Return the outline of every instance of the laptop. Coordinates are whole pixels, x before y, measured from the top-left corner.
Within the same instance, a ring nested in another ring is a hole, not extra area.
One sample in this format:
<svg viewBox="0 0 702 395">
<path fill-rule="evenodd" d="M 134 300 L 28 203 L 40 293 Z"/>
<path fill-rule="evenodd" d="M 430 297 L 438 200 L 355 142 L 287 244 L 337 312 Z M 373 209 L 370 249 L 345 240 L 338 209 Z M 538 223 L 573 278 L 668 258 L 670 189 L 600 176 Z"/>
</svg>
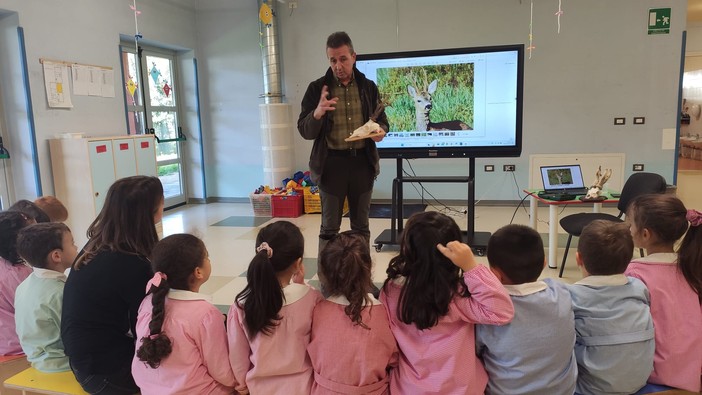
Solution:
<svg viewBox="0 0 702 395">
<path fill-rule="evenodd" d="M 581 165 L 562 165 L 558 166 L 541 166 L 540 169 L 544 188 L 543 189 L 545 194 L 560 195 L 586 195 L 588 188 L 585 187 L 580 166 Z"/>
</svg>

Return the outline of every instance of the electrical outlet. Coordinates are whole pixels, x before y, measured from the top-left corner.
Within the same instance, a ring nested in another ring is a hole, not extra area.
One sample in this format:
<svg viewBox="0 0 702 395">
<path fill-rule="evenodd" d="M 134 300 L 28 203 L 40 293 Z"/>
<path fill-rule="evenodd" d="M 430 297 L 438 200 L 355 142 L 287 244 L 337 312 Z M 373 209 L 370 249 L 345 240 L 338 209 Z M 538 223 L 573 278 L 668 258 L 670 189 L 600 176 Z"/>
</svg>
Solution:
<svg viewBox="0 0 702 395">
<path fill-rule="evenodd" d="M 626 118 L 622 117 L 615 117 L 614 120 L 614 125 L 625 125 L 626 123 Z"/>
<path fill-rule="evenodd" d="M 484 167 L 484 171 L 487 172 L 494 172 L 494 165 L 485 165 Z"/>
<path fill-rule="evenodd" d="M 644 169 L 644 164 L 633 164 L 633 171 L 643 171 Z"/>
<path fill-rule="evenodd" d="M 509 164 L 507 165 L 503 165 L 503 171 L 506 172 L 514 172 L 515 170 L 515 165 L 513 164 Z"/>
</svg>

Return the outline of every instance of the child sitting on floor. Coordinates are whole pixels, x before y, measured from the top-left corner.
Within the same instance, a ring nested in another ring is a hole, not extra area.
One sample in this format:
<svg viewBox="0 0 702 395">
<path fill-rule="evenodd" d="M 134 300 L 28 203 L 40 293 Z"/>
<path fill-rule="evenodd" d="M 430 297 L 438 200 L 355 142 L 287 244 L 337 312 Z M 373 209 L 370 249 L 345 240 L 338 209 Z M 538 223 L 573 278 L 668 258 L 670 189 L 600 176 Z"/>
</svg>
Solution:
<svg viewBox="0 0 702 395">
<path fill-rule="evenodd" d="M 649 292 L 641 280 L 623 275 L 632 256 L 634 245 L 627 224 L 597 219 L 585 227 L 579 238 L 576 259 L 584 278 L 569 287 L 575 314 L 576 343 L 575 352 L 578 365 L 578 378 L 576 394 L 631 394 L 642 388 L 653 368 L 654 346 L 654 330 L 649 305 Z"/>
<path fill-rule="evenodd" d="M 402 236 L 399 256 L 393 257 L 387 270 L 388 277 L 381 291 L 380 300 L 386 309 L 401 354 L 398 367 L 391 371 L 390 389 L 392 394 L 413 394 L 422 393 L 483 395 L 488 378 L 483 366 L 475 354 L 475 324 L 503 325 L 511 321 L 515 311 L 508 294 L 491 271 L 487 267 L 477 263 L 469 246 L 459 241 L 463 236 L 454 219 L 440 213 L 431 211 L 411 215 Z"/>
<path fill-rule="evenodd" d="M 232 394 L 235 380 L 229 364 L 226 339 L 226 331 L 221 313 L 210 301 L 210 297 L 199 293 L 200 288 L 210 277 L 211 265 L 206 247 L 200 239 L 190 234 L 173 234 L 157 243 L 152 252 L 151 261 L 155 275 L 147 285 L 148 294 L 140 306 L 137 321 L 137 351 L 132 363 L 132 374 L 143 395 L 178 394 Z"/>
<path fill-rule="evenodd" d="M 23 351 L 34 368 L 44 372 L 58 372 L 70 370 L 60 333 L 63 291 L 66 279 L 65 270 L 70 267 L 77 255 L 77 249 L 70 229 L 62 223 L 47 222 L 31 225 L 21 230 L 18 237 L 17 248 L 19 255 L 33 267 L 33 273 L 18 286 L 15 295 L 15 318 L 16 328 Z"/>
<path fill-rule="evenodd" d="M 700 373 L 702 369 L 702 309 L 700 305 L 702 298 L 702 212 L 686 208 L 680 199 L 669 194 L 641 195 L 628 205 L 626 216 L 635 245 L 646 249 L 648 256 L 634 259 L 629 265 L 625 274 L 642 280 L 650 292 L 650 307 L 655 329 L 655 352 L 653 370 L 647 382 L 690 391 L 700 392 Z M 680 245 L 676 251 L 675 244 L 682 238 Z"/>
<path fill-rule="evenodd" d="M 372 263 L 368 242 L 362 233 L 347 231 L 334 236 L 326 245 L 319 258 L 319 277 L 323 289 L 330 295 L 315 307 L 310 342 L 308 349 L 314 371 L 315 380 L 311 394 L 343 393 L 388 394 L 389 370 L 398 364 L 398 348 L 390 328 L 386 312 L 378 300 L 368 291 L 372 286 L 371 273 Z"/>
<path fill-rule="evenodd" d="M 228 333 L 230 361 L 237 383 L 236 390 L 241 393 L 264 394 L 309 394 L 313 383 L 313 372 L 307 349 L 310 339 L 313 309 L 323 298 L 320 292 L 304 284 L 304 268 L 302 261 L 304 250 L 304 239 L 299 227 L 288 221 L 278 221 L 261 228 L 256 239 L 256 254 L 250 263 L 247 272 L 247 287 L 237 295 L 228 315 Z"/>
<path fill-rule="evenodd" d="M 21 212 L 0 212 L 0 355 L 18 355 L 23 353 L 20 345 L 15 326 L 15 292 L 18 285 L 26 279 L 32 272 L 32 268 L 24 262 L 17 252 L 16 245 L 18 233 L 23 228 L 29 225 L 29 221 Z"/>
<path fill-rule="evenodd" d="M 545 263 L 543 243 L 539 234 L 532 228 L 521 225 L 508 225 L 499 229 L 490 237 L 487 250 L 490 268 L 508 291 L 516 312 L 511 323 L 502 326 L 476 325 L 476 349 L 485 366 L 489 379 L 485 393 L 490 394 L 573 394 L 576 385 L 577 369 L 573 348 L 575 340 L 574 319 L 570 296 L 564 285 L 552 279 L 538 280 Z"/>
<path fill-rule="evenodd" d="M 53 196 L 42 196 L 34 201 L 34 204 L 47 214 L 51 222 L 65 222 L 68 217 L 68 212 L 65 206 L 58 199 Z"/>
</svg>

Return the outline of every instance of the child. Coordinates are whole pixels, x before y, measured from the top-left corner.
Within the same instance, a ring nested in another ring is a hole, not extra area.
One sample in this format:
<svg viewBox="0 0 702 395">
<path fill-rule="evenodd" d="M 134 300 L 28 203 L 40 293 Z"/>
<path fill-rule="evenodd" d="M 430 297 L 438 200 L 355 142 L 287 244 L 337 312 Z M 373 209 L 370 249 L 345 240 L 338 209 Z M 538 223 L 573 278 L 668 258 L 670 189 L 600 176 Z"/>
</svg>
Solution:
<svg viewBox="0 0 702 395">
<path fill-rule="evenodd" d="M 74 263 L 64 289 L 61 329 L 62 338 L 74 375 L 86 392 L 95 393 L 104 390 L 112 394 L 133 394 L 139 391 L 130 371 L 136 345 L 135 337 L 138 311 L 145 294 L 144 287 L 154 274 L 148 259 L 158 238 L 155 226 L 162 218 L 164 201 L 162 184 L 157 177 L 133 176 L 119 179 L 109 187 L 102 210 L 88 229 L 89 240 Z"/>
<path fill-rule="evenodd" d="M 687 210 L 677 197 L 666 194 L 640 196 L 630 203 L 626 216 L 635 245 L 646 249 L 648 256 L 634 259 L 629 265 L 625 274 L 643 280 L 650 293 L 650 308 L 655 329 L 655 352 L 653 369 L 648 382 L 696 392 L 700 390 L 700 373 L 702 369 L 702 311 L 700 304 L 702 297 L 702 213 L 695 210 Z M 685 235 L 676 254 L 673 244 Z"/>
<path fill-rule="evenodd" d="M 6 211 L 0 213 L 0 355 L 18 355 L 23 353 L 15 327 L 15 293 L 17 286 L 32 273 L 31 267 L 25 264 L 17 252 L 16 247 L 18 232 L 30 223 L 22 213 Z"/>
<path fill-rule="evenodd" d="M 504 286 L 510 295 L 515 311 L 514 319 L 505 326 L 476 325 L 476 343 L 478 354 L 483 360 L 489 379 L 485 394 L 573 394 L 576 385 L 577 369 L 573 348 L 575 341 L 574 319 L 571 301 L 567 289 L 560 283 L 551 279 L 537 281 L 544 267 L 545 257 L 541 236 L 533 229 L 522 225 L 508 225 L 498 230 L 490 237 L 487 250 L 490 268 Z"/>
<path fill-rule="evenodd" d="M 229 364 L 226 331 L 221 313 L 210 301 L 211 297 L 198 293 L 200 288 L 208 279 L 212 270 L 205 244 L 195 236 L 187 234 L 174 234 L 163 239 L 154 247 L 151 258 L 153 269 L 156 273 L 147 285 L 147 295 L 141 304 L 137 321 L 137 336 L 140 344 L 132 363 L 132 373 L 143 394 L 230 394 L 234 392 L 235 380 Z"/>
<path fill-rule="evenodd" d="M 34 201 L 34 204 L 47 214 L 51 222 L 65 222 L 68 217 L 68 213 L 66 208 L 58 199 L 53 196 L 42 196 Z"/>
<path fill-rule="evenodd" d="M 228 314 L 228 337 L 230 349 L 230 361 L 237 384 L 236 390 L 240 392 L 248 391 L 253 394 L 310 394 L 314 373 L 306 350 L 310 340 L 312 310 L 323 298 L 319 292 L 304 284 L 304 269 L 302 262 L 304 241 L 300 228 L 287 221 L 277 221 L 261 229 L 256 240 L 256 253 L 247 270 L 247 287 L 238 295 Z M 290 282 L 294 277 L 295 283 Z"/>
<path fill-rule="evenodd" d="M 32 202 L 27 200 L 19 200 L 7 209 L 10 211 L 14 211 L 22 213 L 28 219 L 29 223 L 39 223 L 50 222 L 49 216 L 42 210 L 36 205 Z"/>
<path fill-rule="evenodd" d="M 452 218 L 437 212 L 424 212 L 413 215 L 408 221 L 402 237 L 399 255 L 391 259 L 380 299 L 390 318 L 392 332 L 397 340 L 401 355 L 398 367 L 391 371 L 390 393 L 483 394 L 487 381 L 486 372 L 475 354 L 474 323 L 506 325 L 512 318 L 515 312 L 508 294 L 488 268 L 477 263 L 469 247 L 458 241 L 462 237 L 459 227 Z"/>
<path fill-rule="evenodd" d="M 578 365 L 578 378 L 576 390 L 577 394 L 631 394 L 644 387 L 653 368 L 654 348 L 654 330 L 649 305 L 649 292 L 641 281 L 623 274 L 633 254 L 634 245 L 627 224 L 597 219 L 584 228 L 579 239 L 576 260 L 585 278 L 569 287 L 575 314 L 576 343 L 575 352 Z"/>
<path fill-rule="evenodd" d="M 347 231 L 337 235 L 328 242 L 319 258 L 319 276 L 323 289 L 331 295 L 315 307 L 312 323 L 311 339 L 308 349 L 314 371 L 315 380 L 311 394 L 342 393 L 389 394 L 389 370 L 398 364 L 398 347 L 390 329 L 387 316 L 379 301 L 368 291 L 371 287 L 371 268 L 372 264 L 368 242 L 362 233 Z"/>
<path fill-rule="evenodd" d="M 70 370 L 68 361 L 60 335 L 60 328 L 63 292 L 66 279 L 64 271 L 71 266 L 77 255 L 77 249 L 70 230 L 65 224 L 48 222 L 31 225 L 22 229 L 19 234 L 17 242 L 17 249 L 20 256 L 33 267 L 33 273 L 24 280 L 17 288 L 15 296 L 15 318 L 16 328 L 23 351 L 35 369 L 45 372 L 58 372 Z"/>
</svg>

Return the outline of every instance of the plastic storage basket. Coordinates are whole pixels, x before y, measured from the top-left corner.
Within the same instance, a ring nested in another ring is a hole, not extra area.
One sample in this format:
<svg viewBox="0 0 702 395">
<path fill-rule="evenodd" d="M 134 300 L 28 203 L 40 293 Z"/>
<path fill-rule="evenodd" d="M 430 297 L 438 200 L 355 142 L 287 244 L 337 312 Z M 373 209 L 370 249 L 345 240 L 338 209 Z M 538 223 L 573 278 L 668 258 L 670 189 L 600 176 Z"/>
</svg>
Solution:
<svg viewBox="0 0 702 395">
<path fill-rule="evenodd" d="M 292 218 L 301 216 L 303 213 L 303 195 L 273 195 L 271 200 L 272 206 L 273 217 L 279 217 Z"/>
<path fill-rule="evenodd" d="M 275 195 L 267 194 L 250 194 L 250 200 L 253 208 L 254 216 L 260 216 L 273 217 L 271 197 Z"/>
</svg>

